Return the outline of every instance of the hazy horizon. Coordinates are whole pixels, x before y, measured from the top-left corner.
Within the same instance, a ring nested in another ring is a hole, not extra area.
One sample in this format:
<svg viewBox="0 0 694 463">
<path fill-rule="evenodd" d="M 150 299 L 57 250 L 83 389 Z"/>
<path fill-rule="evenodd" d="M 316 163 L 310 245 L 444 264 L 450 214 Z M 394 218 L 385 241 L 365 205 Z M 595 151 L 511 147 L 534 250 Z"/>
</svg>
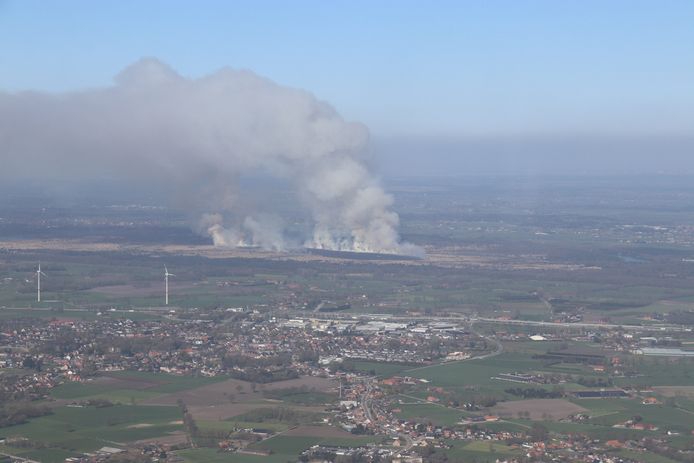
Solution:
<svg viewBox="0 0 694 463">
<path fill-rule="evenodd" d="M 157 58 L 191 81 L 226 67 L 250 71 L 289 88 L 301 89 L 330 104 L 346 121 L 366 124 L 371 135 L 370 152 L 381 176 L 495 174 L 694 173 L 694 66 L 686 58 L 694 41 L 694 3 L 683 1 L 668 2 L 667 8 L 650 1 L 523 2 L 438 2 L 429 6 L 416 2 L 356 2 L 327 6 L 317 1 L 208 3 L 202 7 L 184 2 L 122 2 L 103 4 L 77 1 L 66 4 L 33 2 L 0 1 L 0 39 L 7 45 L 0 53 L 4 71 L 0 76 L 0 94 L 44 93 L 66 95 L 110 87 L 117 72 L 144 57 Z"/>
<path fill-rule="evenodd" d="M 315 0 L 287 4 L 273 1 L 194 4 L 125 1 L 98 5 L 80 0 L 66 4 L 0 1 L 0 40 L 10 45 L 0 52 L 6 70 L 0 77 L 0 179 L 5 182 L 45 185 L 67 195 L 107 178 L 124 190 L 136 188 L 166 197 L 169 205 L 187 212 L 192 229 L 223 247 L 255 245 L 274 250 L 302 246 L 339 250 L 421 255 L 421 250 L 402 240 L 389 179 L 405 177 L 527 176 L 540 185 L 542 176 L 685 175 L 694 173 L 694 66 L 684 59 L 694 38 L 694 4 L 674 1 L 667 10 L 648 2 L 506 2 L 372 3 L 362 1 L 328 7 Z M 300 241 L 287 242 L 291 219 L 283 217 L 242 179 L 266 176 L 283 185 L 301 207 L 295 214 L 311 217 Z"/>
</svg>

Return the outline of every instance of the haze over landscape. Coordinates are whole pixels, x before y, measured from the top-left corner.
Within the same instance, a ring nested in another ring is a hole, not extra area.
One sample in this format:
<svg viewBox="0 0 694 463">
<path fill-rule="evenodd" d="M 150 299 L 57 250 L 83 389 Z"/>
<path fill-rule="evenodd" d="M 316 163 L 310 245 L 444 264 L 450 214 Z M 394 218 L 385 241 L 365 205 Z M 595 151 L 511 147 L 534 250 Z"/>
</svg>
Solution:
<svg viewBox="0 0 694 463">
<path fill-rule="evenodd" d="M 694 3 L 683 1 L 386 1 L 320 2 L 316 0 L 55 2 L 0 0 L 0 463 L 283 463 L 287 462 L 378 463 L 475 462 L 694 463 L 694 61 Z"/>
<path fill-rule="evenodd" d="M 417 252 L 414 247 L 399 243 L 397 232 L 398 216 L 389 210 L 393 199 L 384 192 L 362 158 L 368 136 L 366 128 L 359 124 L 346 122 L 330 107 L 305 92 L 281 87 L 250 72 L 225 69 L 200 79 L 185 79 L 159 60 L 142 59 L 118 74 L 115 87 L 60 95 L 24 94 L 5 96 L 0 104 L 5 135 L 6 175 L 29 175 L 39 166 L 40 172 L 74 179 L 75 170 L 85 176 L 113 171 L 126 182 L 135 176 L 142 182 L 164 186 L 179 204 L 198 217 L 195 228 L 211 236 L 215 245 L 226 247 L 255 245 L 268 249 L 284 250 L 287 246 L 280 216 L 270 216 L 267 211 L 249 211 L 245 217 L 239 212 L 249 208 L 246 198 L 252 195 L 240 188 L 237 177 L 259 173 L 288 179 L 312 214 L 315 224 L 312 234 L 305 240 L 307 246 L 321 249 L 399 253 Z M 237 219 L 226 226 L 223 213 L 236 214 Z"/>
<path fill-rule="evenodd" d="M 421 173 L 421 157 L 430 159 L 425 172 L 432 175 L 506 172 L 537 173 L 611 172 L 693 172 L 687 154 L 692 148 L 693 66 L 685 57 L 690 52 L 692 5 L 680 0 L 658 9 L 650 1 L 528 2 L 441 2 L 433 6 L 415 2 L 353 2 L 335 7 L 312 2 L 285 5 L 274 2 L 237 2 L 199 7 L 183 2 L 167 8 L 168 2 L 96 4 L 75 1 L 69 8 L 57 3 L 4 1 L 0 6 L 3 72 L 0 76 L 0 88 L 7 92 L 37 90 L 55 93 L 107 87 L 122 69 L 144 57 L 155 57 L 189 79 L 209 75 L 222 68 L 248 69 L 279 84 L 308 91 L 335 107 L 346 120 L 363 122 L 369 128 L 376 143 L 397 146 L 382 163 L 383 171 L 412 176 Z"/>
</svg>

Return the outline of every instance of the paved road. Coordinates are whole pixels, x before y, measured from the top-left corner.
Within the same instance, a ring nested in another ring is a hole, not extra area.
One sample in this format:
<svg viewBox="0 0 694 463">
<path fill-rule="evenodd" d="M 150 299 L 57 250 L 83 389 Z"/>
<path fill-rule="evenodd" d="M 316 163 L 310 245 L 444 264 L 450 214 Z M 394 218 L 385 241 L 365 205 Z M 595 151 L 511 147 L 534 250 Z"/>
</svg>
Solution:
<svg viewBox="0 0 694 463">
<path fill-rule="evenodd" d="M 565 323 L 521 320 L 502 320 L 491 318 L 476 317 L 470 320 L 474 322 L 476 321 L 480 322 L 502 324 L 510 324 L 530 326 L 560 327 L 573 328 L 617 329 L 637 331 L 651 331 L 655 330 L 666 331 L 691 331 L 692 329 L 688 327 L 676 325 L 627 325 L 613 324 L 591 323 Z"/>
<path fill-rule="evenodd" d="M 402 316 L 391 314 L 378 314 L 366 313 L 362 314 L 348 313 L 322 313 L 318 314 L 311 312 L 296 312 L 308 317 L 326 320 L 345 320 L 356 321 L 360 319 L 378 320 L 385 321 L 429 321 L 433 322 L 440 321 L 463 323 L 467 321 L 472 322 L 482 322 L 496 324 L 512 324 L 534 326 L 577 328 L 612 329 L 622 329 L 628 331 L 651 331 L 655 330 L 666 331 L 692 331 L 692 328 L 679 325 L 660 324 L 644 325 L 615 324 L 597 323 L 574 323 L 552 322 L 521 320 L 510 320 L 480 317 L 469 317 L 465 315 L 455 316 Z"/>
<path fill-rule="evenodd" d="M 366 379 L 366 389 L 365 393 L 361 396 L 362 407 L 366 418 L 372 423 L 374 423 L 373 414 L 371 406 L 371 400 L 370 396 L 373 388 L 374 377 L 370 377 Z"/>
<path fill-rule="evenodd" d="M 567 323 L 521 320 L 502 320 L 493 318 L 458 316 L 401 316 L 390 314 L 371 314 L 367 313 L 361 314 L 320 313 L 301 311 L 297 311 L 294 315 L 327 320 L 349 320 L 354 321 L 365 318 L 370 320 L 409 321 L 445 321 L 462 323 L 466 321 L 500 324 L 511 324 L 531 326 L 561 327 L 572 328 L 615 329 L 622 329 L 626 331 L 650 331 L 657 330 L 664 331 L 687 332 L 692 331 L 691 327 L 664 324 L 642 325 L 632 325 L 593 323 Z M 171 307 L 156 308 L 152 307 L 135 308 L 133 312 L 149 313 L 159 313 L 170 310 Z M 51 308 L 28 308 L 12 307 L 7 310 L 32 310 L 51 311 Z M 64 314 L 71 312 L 93 312 L 93 309 L 82 309 L 78 308 L 70 309 L 65 308 Z M 118 311 L 125 312 L 125 308 Z"/>
<path fill-rule="evenodd" d="M 371 395 L 376 377 L 370 377 L 366 379 L 367 383 L 367 388 L 365 392 L 361 397 L 361 405 L 367 419 L 371 421 L 371 423 L 375 423 L 373 411 L 373 403 L 371 397 Z M 415 444 L 414 440 L 408 434 L 402 433 L 397 433 L 399 438 L 405 441 L 405 446 L 398 451 L 402 453 L 411 449 Z M 389 433 L 381 430 L 383 434 L 387 435 Z"/>
<path fill-rule="evenodd" d="M 469 360 L 476 359 L 483 359 L 496 356 L 503 352 L 503 344 L 495 338 L 490 336 L 483 335 L 483 334 L 475 330 L 474 325 L 474 321 L 470 325 L 471 332 L 484 339 L 491 343 L 496 344 L 496 348 L 493 352 L 480 356 L 472 358 Z"/>
</svg>

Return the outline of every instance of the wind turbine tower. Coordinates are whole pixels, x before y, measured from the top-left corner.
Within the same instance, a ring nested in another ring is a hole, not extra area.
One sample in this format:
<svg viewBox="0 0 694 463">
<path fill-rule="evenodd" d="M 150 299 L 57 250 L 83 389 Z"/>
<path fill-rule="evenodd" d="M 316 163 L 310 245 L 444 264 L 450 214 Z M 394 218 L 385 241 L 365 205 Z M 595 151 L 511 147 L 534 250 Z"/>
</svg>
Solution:
<svg viewBox="0 0 694 463">
<path fill-rule="evenodd" d="M 164 274 L 165 278 L 165 305 L 167 305 L 168 307 L 169 301 L 169 277 L 172 276 L 176 276 L 173 274 L 168 272 L 168 270 L 166 266 L 164 266 L 165 272 Z"/>
<path fill-rule="evenodd" d="M 41 270 L 41 265 L 39 261 L 38 268 L 36 271 L 37 277 L 37 302 L 41 302 L 41 275 L 47 276 Z"/>
</svg>

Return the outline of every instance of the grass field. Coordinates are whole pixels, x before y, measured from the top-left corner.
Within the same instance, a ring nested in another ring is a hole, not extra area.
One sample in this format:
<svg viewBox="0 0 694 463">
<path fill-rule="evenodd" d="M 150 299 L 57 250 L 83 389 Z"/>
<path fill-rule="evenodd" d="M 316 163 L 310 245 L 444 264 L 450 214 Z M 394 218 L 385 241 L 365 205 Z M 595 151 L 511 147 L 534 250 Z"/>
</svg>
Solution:
<svg viewBox="0 0 694 463">
<path fill-rule="evenodd" d="M 228 420 L 219 421 L 197 420 L 196 423 L 202 431 L 221 431 L 230 432 L 236 429 L 254 428 L 255 429 L 265 429 L 277 432 L 283 432 L 290 428 L 290 425 L 284 423 L 274 422 L 256 422 L 230 419 Z"/>
<path fill-rule="evenodd" d="M 272 451 L 271 455 L 267 456 L 246 455 L 231 453 L 221 453 L 214 449 L 190 449 L 177 452 L 175 453 L 189 463 L 284 463 L 288 461 L 295 461 L 301 452 L 313 445 L 319 444 L 349 446 L 358 446 L 377 441 L 380 439 L 373 436 L 344 439 L 332 437 L 284 436 L 279 435 L 260 442 L 249 447 Z"/>
<path fill-rule="evenodd" d="M 305 392 L 290 390 L 288 390 L 275 396 L 277 398 L 288 404 L 309 405 L 317 405 L 328 404 L 336 401 L 339 395 L 329 393 L 314 391 Z M 275 398 L 274 394 L 271 398 Z"/>
<path fill-rule="evenodd" d="M 278 463 L 284 463 L 288 461 L 288 455 L 276 454 L 267 456 L 253 455 L 246 455 L 233 453 L 221 452 L 216 449 L 206 448 L 199 448 L 195 449 L 189 449 L 176 452 L 176 455 L 180 457 L 187 463 Z"/>
<path fill-rule="evenodd" d="M 267 449 L 276 454 L 287 455 L 294 458 L 305 449 L 317 444 L 355 446 L 363 445 L 380 440 L 379 436 L 372 436 L 349 438 L 323 437 L 319 436 L 292 436 L 278 435 L 252 445 L 249 448 Z"/>
<path fill-rule="evenodd" d="M 682 359 L 672 360 L 665 358 L 640 358 L 637 367 L 640 374 L 638 377 L 628 378 L 616 378 L 615 383 L 621 386 L 694 386 L 694 361 L 691 359 Z"/>
<path fill-rule="evenodd" d="M 633 460 L 645 463 L 676 463 L 676 461 L 666 457 L 658 455 L 648 452 L 638 452 L 630 450 L 623 449 L 616 452 L 615 451 L 615 455 L 625 458 L 633 459 Z"/>
<path fill-rule="evenodd" d="M 406 365 L 395 363 L 360 361 L 355 361 L 354 364 L 356 370 L 378 376 L 385 377 L 396 375 L 406 370 L 413 368 L 411 365 Z"/>
<path fill-rule="evenodd" d="M 536 407 L 528 410 L 538 412 L 531 415 L 534 420 L 540 420 L 549 429 L 558 434 L 585 433 L 598 439 L 638 439 L 648 436 L 663 436 L 666 431 L 676 431 L 688 437 L 694 428 L 694 402 L 682 397 L 675 397 L 676 407 L 665 405 L 643 405 L 640 398 L 630 399 L 614 399 L 570 400 L 574 404 L 584 408 L 591 417 L 587 422 L 575 423 L 557 421 L 564 415 L 580 412 L 581 408 L 569 409 L 570 403 L 566 401 L 566 412 L 558 413 L 552 408 L 543 411 Z M 544 365 L 542 361 L 531 358 L 534 353 L 545 352 L 551 343 L 506 343 L 509 348 L 502 354 L 488 359 L 467 361 L 429 367 L 412 371 L 411 375 L 429 380 L 429 386 L 437 386 L 456 393 L 458 397 L 473 398 L 488 394 L 507 399 L 496 407 L 497 414 L 505 414 L 500 409 L 509 410 L 506 425 L 514 424 L 526 428 L 532 424 L 529 420 L 516 420 L 517 411 L 533 403 L 505 393 L 504 389 L 518 385 L 492 378 L 502 372 L 558 372 L 584 376 L 599 376 L 579 365 Z M 618 385 L 638 384 L 689 385 L 692 381 L 690 369 L 683 365 L 662 359 L 658 361 L 647 359 L 638 363 L 639 370 L 643 372 L 643 376 L 632 378 L 615 378 Z M 457 421 L 455 411 L 430 404 L 395 406 L 402 409 L 401 418 L 416 419 L 444 425 L 449 425 Z M 643 422 L 658 426 L 658 431 L 644 431 L 612 427 L 636 416 L 642 417 Z M 564 390 L 586 389 L 576 384 L 562 383 Z M 471 459 L 484 460 L 470 454 L 470 450 L 460 449 L 459 453 Z M 407 395 L 423 398 L 427 395 L 425 388 Z M 537 387 L 551 388 L 551 386 L 531 385 Z"/>
<path fill-rule="evenodd" d="M 412 376 L 429 380 L 433 385 L 455 389 L 463 388 L 467 386 L 478 386 L 495 390 L 502 390 L 509 387 L 509 383 L 491 379 L 500 373 L 519 371 L 533 371 L 541 369 L 541 363 L 532 359 L 530 355 L 519 353 L 505 353 L 488 359 L 474 360 L 444 364 L 412 371 Z"/>
<path fill-rule="evenodd" d="M 110 312 L 104 312 L 100 316 L 96 310 L 71 309 L 61 310 L 53 310 L 49 308 L 3 308 L 0 311 L 0 320 L 10 319 L 25 318 L 56 319 L 93 320 L 106 318 L 119 319 L 144 320 L 150 320 L 159 318 L 158 314 L 139 312 L 141 311 L 118 310 Z"/>
<path fill-rule="evenodd" d="M 603 441 L 615 439 L 624 441 L 630 439 L 638 440 L 645 437 L 654 437 L 663 434 L 659 432 L 654 432 L 614 428 L 602 425 L 587 423 L 578 423 L 551 421 L 545 421 L 541 422 L 549 431 L 562 435 L 582 433 L 591 437 Z M 509 422 L 525 426 L 527 430 L 532 422 L 520 420 L 509 420 Z"/>
<path fill-rule="evenodd" d="M 468 442 L 454 441 L 448 441 L 453 447 L 445 452 L 452 461 L 473 462 L 484 463 L 489 462 L 493 462 L 510 457 L 521 455 L 520 451 L 512 448 L 502 443 L 479 441 Z"/>
<path fill-rule="evenodd" d="M 127 381 L 143 381 L 156 383 L 156 385 L 148 390 L 159 393 L 172 393 L 195 388 L 206 385 L 224 381 L 229 378 L 224 376 L 208 377 L 180 376 L 161 373 L 155 373 L 135 371 L 121 371 L 109 373 L 108 376 Z"/>
<path fill-rule="evenodd" d="M 163 394 L 183 391 L 226 380 L 226 377 L 200 377 L 178 376 L 161 373 L 155 373 L 131 371 L 123 371 L 119 372 L 111 372 L 95 380 L 82 383 L 65 383 L 53 389 L 52 394 L 56 399 L 81 400 L 92 398 L 101 398 L 125 404 L 129 404 L 154 397 Z"/>
<path fill-rule="evenodd" d="M 24 458 L 30 459 L 44 463 L 63 463 L 66 458 L 73 457 L 77 455 L 76 453 L 60 449 L 50 448 L 52 449 L 18 449 L 18 448 L 0 445 L 0 452 L 10 454 Z"/>
<path fill-rule="evenodd" d="M 93 451 L 104 446 L 127 446 L 128 442 L 162 436 L 182 429 L 180 422 L 182 418 L 179 407 L 137 406 L 116 405 L 112 407 L 101 408 L 87 407 L 56 407 L 54 414 L 34 419 L 28 423 L 2 429 L 2 434 L 8 437 L 17 436 L 41 443 L 53 450 L 58 454 L 67 452 L 72 454 Z"/>
<path fill-rule="evenodd" d="M 601 400 L 574 400 L 574 403 L 590 409 L 591 416 L 596 416 L 589 421 L 598 425 L 611 426 L 628 420 L 635 416 L 641 416 L 644 422 L 653 424 L 663 430 L 673 430 L 688 433 L 694 429 L 694 413 L 663 405 L 643 405 L 640 400 L 622 399 L 603 399 Z"/>
</svg>

